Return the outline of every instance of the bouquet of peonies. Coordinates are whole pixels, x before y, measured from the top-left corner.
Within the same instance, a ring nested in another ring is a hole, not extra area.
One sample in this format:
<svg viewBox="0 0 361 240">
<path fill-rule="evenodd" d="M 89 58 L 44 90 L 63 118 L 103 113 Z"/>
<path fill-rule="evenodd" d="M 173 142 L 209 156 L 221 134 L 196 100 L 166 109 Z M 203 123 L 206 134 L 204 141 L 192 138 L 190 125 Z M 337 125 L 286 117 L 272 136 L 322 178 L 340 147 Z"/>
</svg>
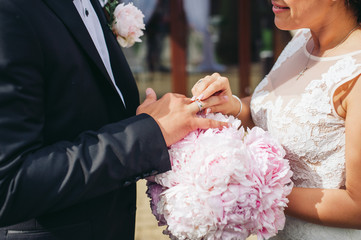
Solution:
<svg viewBox="0 0 361 240">
<path fill-rule="evenodd" d="M 145 30 L 144 17 L 143 13 L 136 7 L 132 3 L 126 4 L 122 3 L 115 6 L 114 12 L 111 13 L 111 20 L 112 22 L 111 27 L 113 32 L 116 36 L 118 43 L 123 47 L 129 47 L 133 46 L 135 42 L 141 42 L 140 38 L 143 34 L 143 30 Z"/>
<path fill-rule="evenodd" d="M 192 132 L 179 142 L 171 146 L 169 152 L 172 163 L 172 170 L 154 177 L 154 181 L 147 181 L 148 188 L 147 193 L 151 201 L 152 212 L 158 220 L 158 224 L 168 226 L 164 233 L 169 235 L 173 239 L 210 240 L 223 239 L 246 239 L 249 235 L 257 234 L 259 239 L 268 238 L 276 235 L 277 231 L 283 229 L 285 222 L 284 208 L 287 206 L 288 200 L 286 196 L 290 193 L 293 186 L 291 179 L 292 173 L 289 166 L 288 160 L 284 159 L 285 152 L 280 144 L 265 131 L 257 127 L 252 128 L 246 132 L 240 126 L 240 121 L 232 116 L 228 117 L 221 114 L 209 114 L 205 117 L 228 122 L 233 126 L 221 130 L 217 129 L 199 130 Z"/>
</svg>

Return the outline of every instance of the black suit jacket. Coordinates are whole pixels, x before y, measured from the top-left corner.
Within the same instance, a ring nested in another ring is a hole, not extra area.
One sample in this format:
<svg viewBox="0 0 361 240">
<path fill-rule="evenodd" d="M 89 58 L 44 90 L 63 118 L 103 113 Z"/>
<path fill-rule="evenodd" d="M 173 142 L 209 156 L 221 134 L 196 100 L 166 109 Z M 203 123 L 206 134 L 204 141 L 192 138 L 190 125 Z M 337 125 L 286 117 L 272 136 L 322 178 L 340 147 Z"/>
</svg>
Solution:
<svg viewBox="0 0 361 240">
<path fill-rule="evenodd" d="M 98 53 L 78 13 L 71 0 L 0 0 L 0 227 L 0 239 L 133 239 L 135 216 L 135 181 L 144 177 L 169 170 L 170 166 L 167 148 L 160 130 L 155 121 L 148 115 L 133 116 L 139 103 L 137 87 L 123 54 L 107 24 L 100 5 L 96 0 L 92 1 L 102 25 L 116 82 L 124 96 L 126 105 L 125 109 L 109 77 Z"/>
</svg>

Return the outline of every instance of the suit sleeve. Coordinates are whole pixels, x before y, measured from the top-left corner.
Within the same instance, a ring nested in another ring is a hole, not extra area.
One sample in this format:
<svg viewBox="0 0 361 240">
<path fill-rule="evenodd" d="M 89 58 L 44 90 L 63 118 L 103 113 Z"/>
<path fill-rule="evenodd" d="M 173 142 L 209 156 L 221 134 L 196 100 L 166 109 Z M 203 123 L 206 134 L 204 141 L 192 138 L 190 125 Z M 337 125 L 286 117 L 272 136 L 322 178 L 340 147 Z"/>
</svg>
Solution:
<svg viewBox="0 0 361 240">
<path fill-rule="evenodd" d="M 74 204 L 109 192 L 128 185 L 141 178 L 170 170 L 170 164 L 168 151 L 159 127 L 150 116 L 143 114 L 118 122 L 107 125 L 96 131 L 88 131 L 81 134 L 74 140 L 57 142 L 51 145 L 44 145 L 42 132 L 44 128 L 45 120 L 43 109 L 44 103 L 44 78 L 41 73 L 45 61 L 42 57 L 42 50 L 31 28 L 12 6 L 7 6 L 4 1 L 0 1 L 0 226 L 9 225 L 38 216 L 44 213 L 61 209 Z"/>
</svg>

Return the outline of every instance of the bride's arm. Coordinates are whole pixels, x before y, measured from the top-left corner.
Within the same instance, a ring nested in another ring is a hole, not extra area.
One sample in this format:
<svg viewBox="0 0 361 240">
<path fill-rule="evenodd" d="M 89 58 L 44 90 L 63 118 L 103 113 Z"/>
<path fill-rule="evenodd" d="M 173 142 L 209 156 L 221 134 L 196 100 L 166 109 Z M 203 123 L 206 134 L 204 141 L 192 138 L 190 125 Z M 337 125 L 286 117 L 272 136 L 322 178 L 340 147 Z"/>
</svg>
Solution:
<svg viewBox="0 0 361 240">
<path fill-rule="evenodd" d="M 242 105 L 236 98 L 232 96 L 232 93 L 228 79 L 219 75 L 218 73 L 215 73 L 210 76 L 207 76 L 201 79 L 193 86 L 192 91 L 193 96 L 195 100 L 199 100 L 202 102 L 205 111 L 216 113 L 217 112 L 224 113 L 222 114 L 237 116 L 242 122 L 242 126 L 252 128 L 254 125 L 253 121 L 251 117 L 250 107 L 250 103 L 251 97 L 249 96 L 241 99 Z"/>
<path fill-rule="evenodd" d="M 349 91 L 345 91 L 345 97 L 342 101 L 342 108 L 345 109 L 345 126 L 346 144 L 345 148 L 346 168 L 346 189 L 334 189 L 332 190 L 318 189 L 294 188 L 292 192 L 289 196 L 290 201 L 286 210 L 287 214 L 313 222 L 321 224 L 339 227 L 354 228 L 361 229 L 361 109 L 360 105 L 361 101 L 361 80 L 359 78 Z"/>
<path fill-rule="evenodd" d="M 250 104 L 252 96 L 248 96 L 241 99 L 240 99 L 242 102 L 242 109 L 238 117 L 241 121 L 242 122 L 242 126 L 246 128 L 245 129 L 254 127 L 255 125 L 252 119 L 251 115 Z"/>
</svg>

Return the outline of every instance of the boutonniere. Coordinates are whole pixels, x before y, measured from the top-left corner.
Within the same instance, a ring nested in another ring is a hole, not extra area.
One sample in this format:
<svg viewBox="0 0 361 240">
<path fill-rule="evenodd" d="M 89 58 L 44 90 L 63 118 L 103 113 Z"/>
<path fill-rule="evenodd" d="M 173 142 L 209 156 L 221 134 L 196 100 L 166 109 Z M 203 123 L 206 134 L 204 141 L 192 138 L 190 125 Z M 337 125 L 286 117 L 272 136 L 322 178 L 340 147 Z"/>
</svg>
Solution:
<svg viewBox="0 0 361 240">
<path fill-rule="evenodd" d="M 132 3 L 126 4 L 123 3 L 119 4 L 117 0 L 110 0 L 104 7 L 109 19 L 109 26 L 115 35 L 118 42 L 122 47 L 129 47 L 133 46 L 135 42 L 143 42 L 140 38 L 143 34 L 143 30 L 145 30 L 144 17 L 143 13 L 136 7 Z"/>
</svg>

